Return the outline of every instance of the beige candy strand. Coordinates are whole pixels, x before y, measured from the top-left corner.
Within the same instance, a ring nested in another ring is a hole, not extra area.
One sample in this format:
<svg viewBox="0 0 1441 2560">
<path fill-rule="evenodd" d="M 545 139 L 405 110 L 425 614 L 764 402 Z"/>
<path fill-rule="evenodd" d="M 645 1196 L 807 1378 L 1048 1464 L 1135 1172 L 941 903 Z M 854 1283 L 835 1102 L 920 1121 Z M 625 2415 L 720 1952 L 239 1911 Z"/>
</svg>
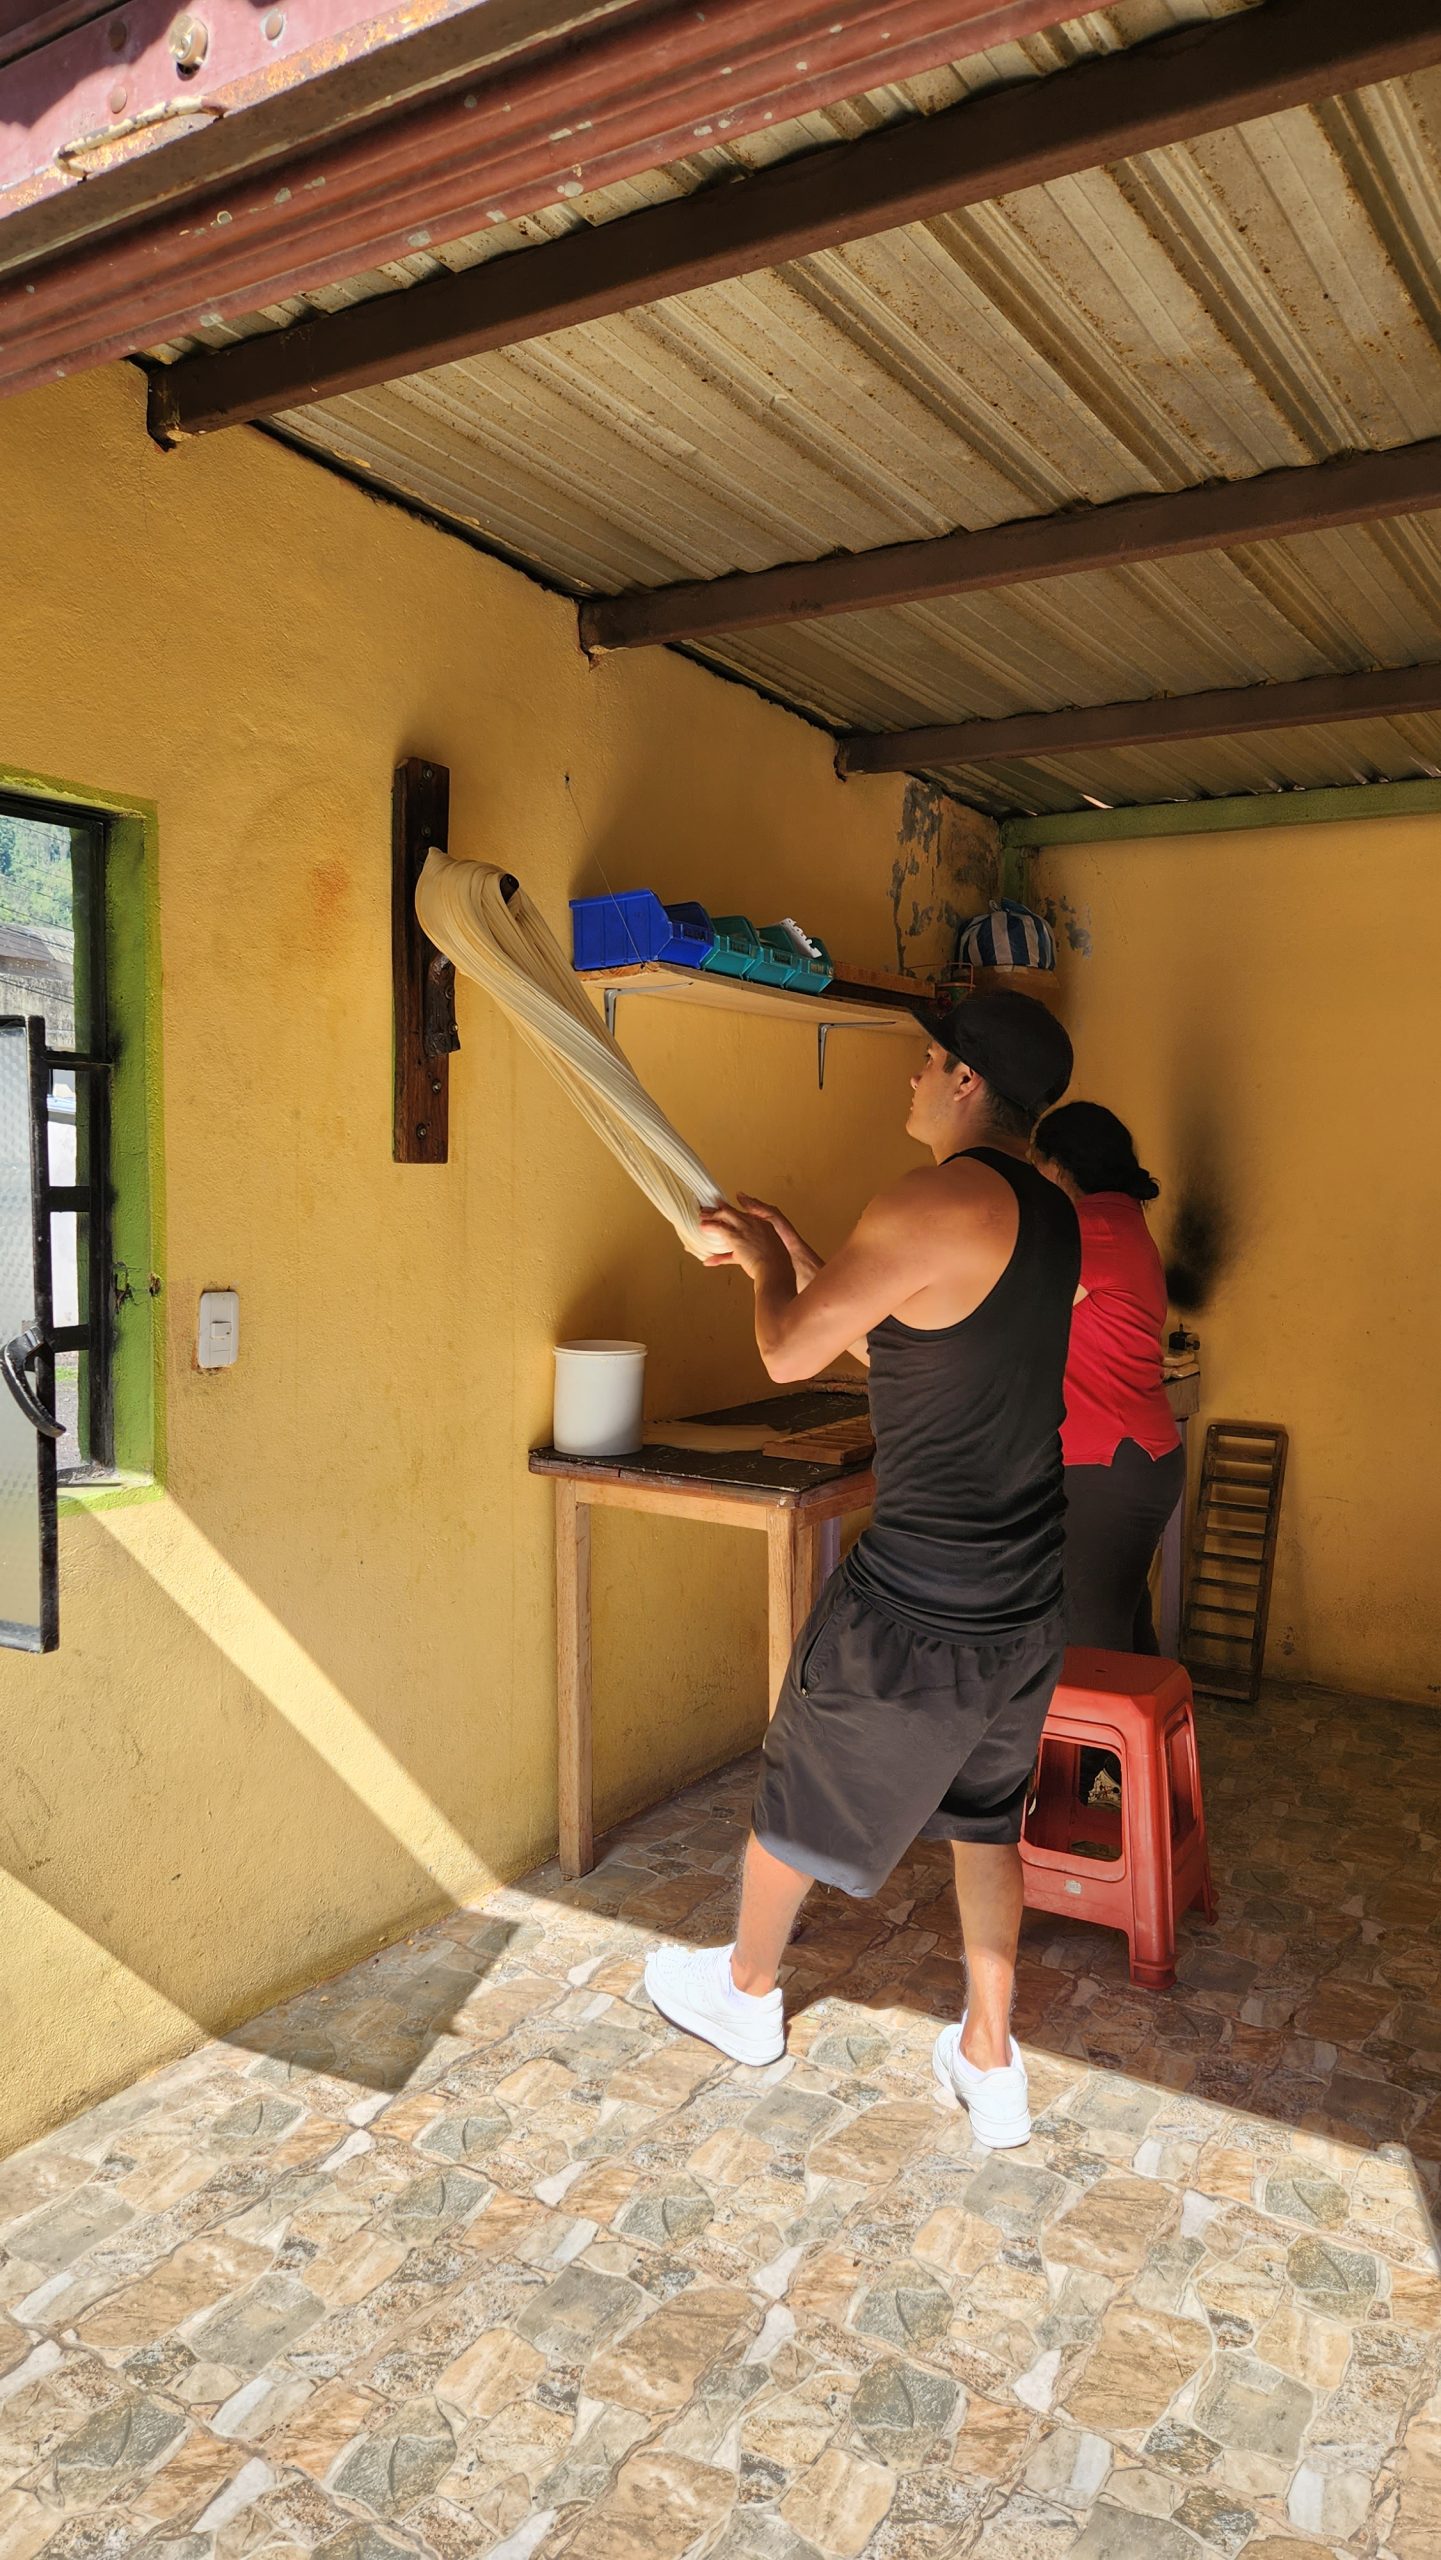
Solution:
<svg viewBox="0 0 1441 2560">
<path fill-rule="evenodd" d="M 521 1037 L 557 1077 L 590 1125 L 693 1253 L 702 1256 L 709 1250 L 698 1227 L 701 1211 L 723 1198 L 709 1173 L 650 1097 L 601 1021 L 545 923 L 516 884 L 507 899 L 501 884 L 514 878 L 489 864 L 458 859 L 437 850 L 430 854 L 417 886 L 416 907 L 422 927 L 440 951 L 498 1002 Z"/>
</svg>

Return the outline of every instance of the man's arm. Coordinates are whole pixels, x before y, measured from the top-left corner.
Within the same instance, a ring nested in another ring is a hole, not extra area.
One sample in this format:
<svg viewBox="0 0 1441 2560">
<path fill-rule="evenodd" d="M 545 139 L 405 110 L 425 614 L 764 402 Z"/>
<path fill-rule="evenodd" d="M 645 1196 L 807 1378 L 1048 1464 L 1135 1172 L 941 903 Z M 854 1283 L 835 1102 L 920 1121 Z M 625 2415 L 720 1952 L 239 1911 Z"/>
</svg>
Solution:
<svg viewBox="0 0 1441 2560">
<path fill-rule="evenodd" d="M 803 1238 L 788 1217 L 777 1207 L 744 1193 L 738 1193 L 738 1205 L 752 1215 L 766 1220 L 773 1228 L 789 1256 L 797 1290 L 807 1289 L 824 1267 L 823 1257 Z M 865 1368 L 869 1367 L 868 1341 L 862 1335 L 846 1346 L 848 1354 Z"/>
<path fill-rule="evenodd" d="M 926 1214 L 931 1174 L 913 1174 L 869 1204 L 849 1239 L 804 1288 L 798 1288 L 790 1257 L 774 1227 L 759 1215 L 725 1207 L 707 1214 L 703 1224 L 717 1247 L 713 1262 L 736 1262 L 748 1271 L 754 1284 L 757 1344 L 769 1376 L 780 1384 L 813 1377 L 928 1284 L 939 1262 L 934 1220 Z"/>
</svg>

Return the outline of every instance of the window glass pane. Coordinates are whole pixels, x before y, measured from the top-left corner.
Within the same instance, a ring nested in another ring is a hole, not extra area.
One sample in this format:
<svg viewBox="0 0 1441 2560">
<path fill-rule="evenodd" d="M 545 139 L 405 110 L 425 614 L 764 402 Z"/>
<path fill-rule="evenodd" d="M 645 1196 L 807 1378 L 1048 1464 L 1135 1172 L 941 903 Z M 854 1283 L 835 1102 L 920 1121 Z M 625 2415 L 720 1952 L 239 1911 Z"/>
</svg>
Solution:
<svg viewBox="0 0 1441 2560">
<path fill-rule="evenodd" d="M 79 1259 L 79 1220 L 74 1212 L 53 1212 L 50 1219 L 53 1317 L 56 1328 L 77 1325 L 81 1319 L 81 1279 Z M 66 1427 L 65 1436 L 56 1446 L 57 1464 L 62 1473 L 83 1463 L 84 1454 L 81 1415 L 82 1355 L 74 1350 L 57 1352 L 55 1368 L 55 1411 Z"/>
<path fill-rule="evenodd" d="M 7 1392 L 0 1398 L 0 1641 L 25 1643 L 39 1626 L 44 1597 L 43 1508 L 45 1469 L 34 1429 Z M 34 1315 L 30 1073 L 27 1036 L 13 1029 L 0 1035 L 0 1343 L 31 1323 Z"/>
<path fill-rule="evenodd" d="M 57 1328 L 73 1326 L 81 1322 L 82 1300 L 78 1254 L 80 1223 L 74 1211 L 51 1213 L 52 1290 L 53 1320 Z"/>
<path fill-rule="evenodd" d="M 84 1364 L 83 1355 L 72 1351 L 57 1354 L 55 1365 L 55 1415 L 65 1426 L 63 1438 L 56 1443 L 57 1467 L 61 1475 L 72 1474 L 83 1465 L 80 1443 L 81 1383 Z"/>
<path fill-rule="evenodd" d="M 77 1123 L 76 1080 L 74 1074 L 56 1070 L 51 1077 L 48 1111 L 48 1170 L 51 1183 L 57 1186 L 73 1186 L 77 1181 Z"/>
<path fill-rule="evenodd" d="M 75 904 L 71 830 L 61 823 L 0 811 L 0 1014 L 43 1014 L 51 1047 L 76 1048 L 75 997 Z"/>
</svg>

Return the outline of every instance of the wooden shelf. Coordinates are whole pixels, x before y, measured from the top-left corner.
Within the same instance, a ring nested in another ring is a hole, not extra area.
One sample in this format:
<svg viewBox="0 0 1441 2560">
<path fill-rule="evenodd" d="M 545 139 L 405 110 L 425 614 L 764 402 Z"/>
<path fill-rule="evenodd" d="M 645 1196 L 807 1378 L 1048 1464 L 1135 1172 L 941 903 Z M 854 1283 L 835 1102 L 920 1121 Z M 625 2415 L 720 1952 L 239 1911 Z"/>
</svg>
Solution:
<svg viewBox="0 0 1441 2560">
<path fill-rule="evenodd" d="M 713 972 L 649 963 L 611 970 L 578 973 L 596 1001 L 611 1012 L 620 996 L 651 998 L 803 1024 L 815 1030 L 855 1029 L 902 1034 L 914 1040 L 924 1037 L 922 1026 L 901 996 L 837 994 L 833 986 L 819 995 L 766 985 Z M 929 982 L 916 981 L 915 1000 L 923 1003 L 935 997 Z"/>
</svg>

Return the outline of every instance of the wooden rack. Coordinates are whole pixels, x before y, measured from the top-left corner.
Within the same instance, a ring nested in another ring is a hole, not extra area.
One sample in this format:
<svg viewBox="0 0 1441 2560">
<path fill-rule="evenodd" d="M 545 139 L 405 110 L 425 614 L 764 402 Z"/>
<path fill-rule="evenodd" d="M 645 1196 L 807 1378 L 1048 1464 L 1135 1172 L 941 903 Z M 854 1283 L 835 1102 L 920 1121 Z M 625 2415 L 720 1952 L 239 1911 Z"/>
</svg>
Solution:
<svg viewBox="0 0 1441 2560">
<path fill-rule="evenodd" d="M 1254 1705 L 1260 1691 L 1278 1527 L 1288 1450 L 1288 1432 L 1278 1425 L 1217 1421 L 1208 1430 L 1193 1528 L 1181 1654 L 1198 1693 Z"/>
</svg>

